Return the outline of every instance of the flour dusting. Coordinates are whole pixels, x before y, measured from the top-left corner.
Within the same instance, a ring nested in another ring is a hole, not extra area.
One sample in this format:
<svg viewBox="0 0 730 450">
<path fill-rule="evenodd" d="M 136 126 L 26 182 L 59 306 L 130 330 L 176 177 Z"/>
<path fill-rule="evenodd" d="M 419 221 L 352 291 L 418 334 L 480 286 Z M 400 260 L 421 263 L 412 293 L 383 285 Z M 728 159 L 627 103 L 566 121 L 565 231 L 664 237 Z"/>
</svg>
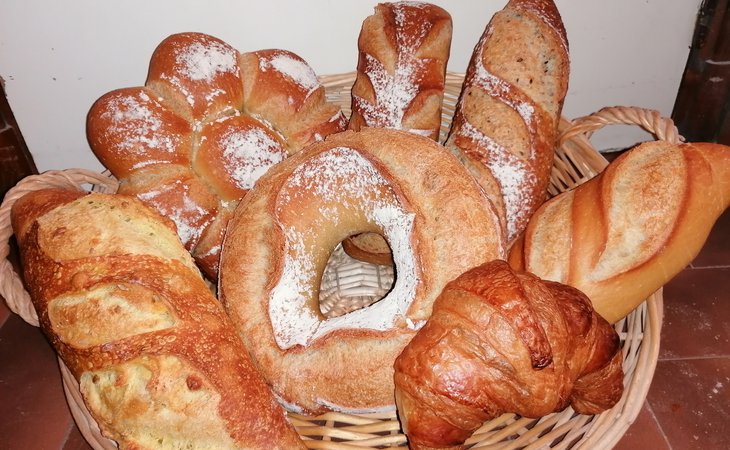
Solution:
<svg viewBox="0 0 730 450">
<path fill-rule="evenodd" d="M 226 172 L 231 175 L 238 188 L 245 190 L 251 189 L 256 181 L 272 166 L 283 160 L 288 155 L 282 144 L 268 133 L 259 127 L 249 127 L 245 128 L 231 127 L 221 136 L 219 144 L 224 150 L 223 155 L 223 162 L 226 168 Z"/>
<path fill-rule="evenodd" d="M 505 202 L 508 241 L 515 238 L 518 233 L 517 224 L 522 223 L 530 212 L 527 206 L 530 200 L 528 193 L 532 191 L 537 184 L 537 178 L 526 162 L 481 132 L 466 121 L 459 131 L 460 135 L 471 139 L 479 143 L 483 151 L 484 162 L 498 182 Z"/>
<path fill-rule="evenodd" d="M 161 131 L 163 124 L 159 112 L 163 108 L 158 100 L 151 98 L 145 91 L 141 90 L 135 94 L 120 95 L 112 98 L 107 105 L 107 109 L 102 113 L 100 117 L 111 122 L 104 132 L 106 139 L 116 143 L 115 148 L 117 154 L 121 156 L 125 154 L 134 154 L 135 159 L 139 159 L 135 169 L 159 162 L 150 158 L 151 151 L 168 153 L 173 156 L 182 138 L 178 135 Z"/>
<path fill-rule="evenodd" d="M 401 2 L 391 4 L 396 25 L 395 29 L 397 60 L 393 69 L 386 68 L 376 57 L 365 53 L 365 67 L 363 71 L 369 78 L 376 98 L 373 103 L 357 95 L 353 96 L 354 106 L 362 116 L 368 126 L 374 126 L 397 129 L 403 129 L 403 122 L 406 111 L 420 91 L 419 85 L 425 65 L 425 59 L 418 58 L 416 54 L 432 27 L 432 23 L 422 19 L 419 11 L 424 5 L 412 2 Z"/>
<path fill-rule="evenodd" d="M 149 191 L 136 194 L 137 198 L 156 209 L 164 216 L 169 218 L 175 223 L 178 235 L 183 243 L 187 246 L 191 242 L 197 242 L 203 230 L 210 220 L 206 217 L 210 214 L 189 196 L 189 186 L 178 180 L 170 186 L 165 186 L 158 190 Z M 173 203 L 169 201 L 170 191 L 176 190 L 181 192 L 178 203 Z"/>
<path fill-rule="evenodd" d="M 238 74 L 237 56 L 237 52 L 233 49 L 217 41 L 210 41 L 202 42 L 198 41 L 181 48 L 175 53 L 176 63 L 179 73 L 189 79 L 195 81 L 202 81 L 211 82 L 218 74 L 227 73 L 231 73 Z"/>
<path fill-rule="evenodd" d="M 260 58 L 259 62 L 259 66 L 262 71 L 266 71 L 271 69 L 275 70 L 291 80 L 301 87 L 307 92 L 307 96 L 320 87 L 320 83 L 313 69 L 305 62 L 286 52 L 276 52 L 268 58 Z"/>
<path fill-rule="evenodd" d="M 293 171 L 282 190 L 288 194 L 281 197 L 276 211 L 278 215 L 304 192 L 315 193 L 320 203 L 311 207 L 321 209 L 314 223 L 290 225 L 284 228 L 285 244 L 282 276 L 272 291 L 269 302 L 269 313 L 277 343 L 282 350 L 297 345 L 305 345 L 335 330 L 345 328 L 384 330 L 392 328 L 398 319 L 404 317 L 415 296 L 418 281 L 416 261 L 410 241 L 415 214 L 403 209 L 388 182 L 366 158 L 354 149 L 338 147 L 326 151 L 307 161 Z M 323 228 L 333 226 L 327 212 L 333 203 L 355 211 L 363 211 L 367 218 L 381 228 L 391 247 L 398 275 L 392 291 L 384 298 L 371 306 L 337 317 L 322 320 L 308 305 L 317 295 L 318 280 L 313 261 L 313 254 L 322 250 L 315 245 L 307 246 L 307 242 L 314 242 L 312 233 L 321 233 Z"/>
</svg>

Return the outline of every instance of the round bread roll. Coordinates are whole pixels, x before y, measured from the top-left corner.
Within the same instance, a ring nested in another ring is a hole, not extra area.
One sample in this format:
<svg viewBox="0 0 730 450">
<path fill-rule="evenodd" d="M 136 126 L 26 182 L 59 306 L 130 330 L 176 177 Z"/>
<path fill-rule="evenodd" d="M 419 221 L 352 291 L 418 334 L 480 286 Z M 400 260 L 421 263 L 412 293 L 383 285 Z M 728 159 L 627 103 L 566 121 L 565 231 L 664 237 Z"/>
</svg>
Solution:
<svg viewBox="0 0 730 450">
<path fill-rule="evenodd" d="M 203 33 L 180 33 L 169 37 L 159 44 L 152 56 L 145 86 L 117 89 L 104 95 L 94 103 L 87 117 L 87 134 L 92 149 L 100 160 L 121 183 L 119 192 L 135 196 L 175 222 L 179 236 L 205 274 L 213 280 L 217 278 L 220 247 L 227 222 L 238 202 L 268 168 L 305 146 L 345 127 L 346 120 L 340 108 L 326 101 L 324 89 L 313 71 L 302 58 L 285 50 L 264 50 L 242 54 L 221 40 Z"/>
<path fill-rule="evenodd" d="M 480 188 L 456 158 L 434 141 L 408 132 L 367 127 L 359 132 L 348 131 L 332 135 L 272 167 L 243 199 L 230 222 L 223 247 L 218 293 L 247 347 L 283 404 L 292 410 L 317 413 L 332 409 L 352 413 L 394 410 L 393 361 L 431 314 L 432 303 L 446 283 L 473 266 L 505 256 L 504 236 L 496 212 Z M 326 318 L 320 309 L 318 294 L 322 275 L 330 254 L 345 237 L 364 232 L 383 234 L 392 251 L 397 278 L 389 293 L 375 304 L 337 317 Z M 411 156 L 415 147 L 419 156 L 416 161 Z"/>
</svg>

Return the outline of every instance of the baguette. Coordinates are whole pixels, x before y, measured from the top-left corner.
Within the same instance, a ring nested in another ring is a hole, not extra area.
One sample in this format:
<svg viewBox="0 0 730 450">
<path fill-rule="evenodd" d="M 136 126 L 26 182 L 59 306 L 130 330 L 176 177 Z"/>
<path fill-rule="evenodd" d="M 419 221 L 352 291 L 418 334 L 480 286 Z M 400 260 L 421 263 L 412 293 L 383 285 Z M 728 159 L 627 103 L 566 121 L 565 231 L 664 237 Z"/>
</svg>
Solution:
<svg viewBox="0 0 730 450">
<path fill-rule="evenodd" d="M 178 448 L 241 449 L 306 449 L 251 360 L 227 317 L 175 233 L 174 225 L 132 197 L 49 189 L 27 193 L 14 204 L 11 214 L 13 228 L 20 245 L 25 281 L 44 333 L 78 382 L 85 404 L 105 436 L 116 441 L 122 449 L 171 449 Z"/>
<path fill-rule="evenodd" d="M 557 129 L 568 84 L 569 72 L 568 42 L 560 15 L 552 0 L 511 0 L 504 9 L 493 16 L 475 49 L 467 70 L 463 86 L 445 146 L 465 164 L 486 191 L 501 213 L 509 245 L 520 235 L 532 214 L 547 198 L 547 188 L 554 155 Z"/>
<path fill-rule="evenodd" d="M 514 272 L 505 261 L 495 260 L 468 271 L 447 285 L 434 304 L 433 315 L 407 346 L 395 362 L 395 389 L 399 415 L 411 449 L 460 449 L 465 440 L 484 422 L 505 413 L 515 413 L 525 417 L 536 418 L 566 408 L 570 403 L 578 413 L 595 414 L 616 405 L 623 392 L 622 356 L 618 334 L 607 322 L 594 312 L 587 297 L 570 286 L 541 280 L 530 274 Z"/>
<path fill-rule="evenodd" d="M 716 220 L 730 205 L 730 147 L 707 143 L 671 144 L 660 140 L 641 144 L 617 158 L 598 176 L 575 189 L 558 195 L 543 205 L 532 218 L 523 237 L 511 248 L 509 262 L 515 269 L 526 270 L 544 278 L 574 286 L 590 297 L 596 310 L 611 323 L 616 322 L 624 317 L 689 264 L 699 252 Z"/>
</svg>

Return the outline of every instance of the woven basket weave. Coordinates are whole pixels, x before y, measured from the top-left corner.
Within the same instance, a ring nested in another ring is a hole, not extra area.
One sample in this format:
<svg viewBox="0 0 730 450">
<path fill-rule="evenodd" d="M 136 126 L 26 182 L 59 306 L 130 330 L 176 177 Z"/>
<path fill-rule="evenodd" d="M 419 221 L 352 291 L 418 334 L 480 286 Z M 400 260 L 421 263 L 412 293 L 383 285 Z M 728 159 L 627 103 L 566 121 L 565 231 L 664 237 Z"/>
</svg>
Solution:
<svg viewBox="0 0 730 450">
<path fill-rule="evenodd" d="M 466 443 L 468 449 L 610 449 L 615 445 L 639 413 L 649 388 L 657 360 L 662 317 L 662 295 L 660 289 L 623 320 L 615 324 L 622 342 L 625 393 L 619 403 L 610 410 L 595 416 L 577 415 L 571 408 L 537 419 L 522 418 L 513 414 L 506 414 L 484 424 Z M 572 122 L 565 119 L 561 121 L 561 139 L 553 167 L 549 191 L 553 196 L 587 181 L 605 168 L 607 162 L 592 146 L 588 140 L 592 132 L 608 124 L 638 125 L 659 139 L 675 142 L 682 140 L 670 119 L 662 118 L 656 111 L 626 107 L 611 107 Z M 5 298 L 11 310 L 33 325 L 38 326 L 37 316 L 21 280 L 7 259 L 12 231 L 9 218 L 11 205 L 26 192 L 49 187 L 115 192 L 118 184 L 111 176 L 80 169 L 67 169 L 27 177 L 9 191 L 0 207 L 0 295 Z M 341 450 L 371 448 L 408 448 L 395 413 L 355 414 L 329 413 L 314 417 L 291 413 L 287 416 L 311 449 Z M 393 284 L 393 268 L 368 264 L 353 260 L 338 248 L 329 263 L 322 281 L 321 299 L 323 312 L 329 315 L 339 315 L 381 298 Z M 59 358 L 64 390 L 72 413 L 82 434 L 95 449 L 117 449 L 115 442 L 104 437 L 83 403 L 78 384 Z M 341 105 L 348 116 L 350 111 L 350 90 L 355 78 L 354 73 L 322 77 L 329 100 Z M 461 87 L 464 75 L 448 73 L 443 112 L 442 138 L 446 135 Z"/>
</svg>

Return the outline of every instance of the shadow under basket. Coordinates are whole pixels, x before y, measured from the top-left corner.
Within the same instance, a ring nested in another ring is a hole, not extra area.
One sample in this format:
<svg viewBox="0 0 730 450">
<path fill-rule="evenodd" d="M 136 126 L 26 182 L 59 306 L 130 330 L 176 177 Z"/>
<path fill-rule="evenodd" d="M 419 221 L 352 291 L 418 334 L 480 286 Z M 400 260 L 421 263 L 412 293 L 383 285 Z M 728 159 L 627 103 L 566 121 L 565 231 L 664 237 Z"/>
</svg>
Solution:
<svg viewBox="0 0 730 450">
<path fill-rule="evenodd" d="M 622 344 L 625 393 L 618 404 L 608 411 L 592 416 L 576 414 L 571 408 L 535 420 L 508 413 L 486 423 L 465 443 L 467 449 L 610 449 L 616 444 L 640 412 L 653 377 L 658 355 L 663 306 L 661 288 L 615 326 Z M 671 120 L 663 118 L 655 111 L 629 107 L 610 107 L 575 121 L 561 120 L 561 137 L 554 162 L 549 191 L 552 196 L 568 190 L 588 180 L 603 170 L 608 163 L 592 146 L 588 139 L 592 132 L 608 124 L 627 124 L 640 126 L 660 140 L 676 142 L 681 140 Z M 309 448 L 336 450 L 374 448 L 408 448 L 406 440 L 394 411 L 387 413 L 353 415 L 333 412 L 314 417 L 289 412 L 288 417 Z M 115 192 L 118 184 L 112 177 L 80 169 L 67 169 L 26 177 L 7 194 L 0 209 L 0 294 L 6 299 L 10 309 L 32 325 L 38 326 L 37 317 L 27 292 L 9 260 L 9 241 L 12 236 L 9 216 L 12 204 L 26 192 L 49 187 Z M 377 301 L 389 290 L 393 283 L 394 269 L 353 260 L 343 252 L 340 245 L 330 260 L 322 282 L 320 297 L 321 309 L 325 314 L 339 315 Z M 75 379 L 59 358 L 64 389 L 70 409 L 81 433 L 94 449 L 116 449 L 116 443 L 104 437 L 86 408 Z M 355 78 L 355 72 L 322 77 L 329 100 L 340 105 L 348 116 L 350 112 L 350 90 Z M 443 114 L 442 138 L 446 136 L 462 84 L 463 74 L 448 73 Z"/>
</svg>

